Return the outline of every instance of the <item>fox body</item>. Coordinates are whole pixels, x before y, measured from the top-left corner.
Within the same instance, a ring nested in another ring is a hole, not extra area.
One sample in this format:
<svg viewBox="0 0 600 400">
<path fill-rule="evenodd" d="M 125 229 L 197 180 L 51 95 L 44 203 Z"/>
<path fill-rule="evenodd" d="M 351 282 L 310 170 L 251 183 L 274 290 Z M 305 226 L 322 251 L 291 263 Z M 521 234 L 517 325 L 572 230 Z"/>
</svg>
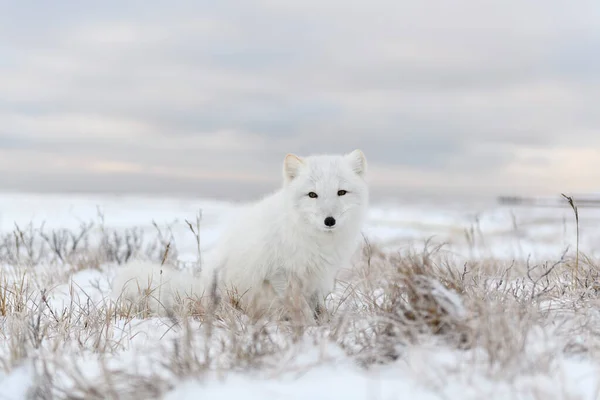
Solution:
<svg viewBox="0 0 600 400">
<path fill-rule="evenodd" d="M 287 294 L 293 294 L 300 298 L 300 308 L 305 318 L 313 318 L 312 312 L 324 310 L 323 300 L 333 290 L 336 273 L 348 264 L 357 247 L 368 206 L 369 195 L 365 177 L 367 163 L 364 155 L 359 149 L 345 155 L 316 155 L 303 158 L 290 154 L 285 157 L 283 168 L 283 185 L 279 190 L 257 202 L 242 207 L 231 216 L 216 245 L 206 257 L 205 266 L 198 279 L 191 275 L 184 279 L 174 275 L 165 276 L 165 295 L 170 297 L 160 303 L 170 304 L 177 289 L 186 294 L 203 295 L 215 284 L 219 291 L 235 295 L 240 303 L 252 314 L 259 314 L 274 306 L 282 306 Z M 141 264 L 134 264 L 135 272 L 121 272 L 112 288 L 119 292 L 127 281 L 142 278 L 141 285 L 147 286 L 149 273 L 153 271 L 155 283 L 159 275 L 157 266 L 144 269 Z M 124 292 L 125 297 L 133 295 L 132 290 Z"/>
</svg>

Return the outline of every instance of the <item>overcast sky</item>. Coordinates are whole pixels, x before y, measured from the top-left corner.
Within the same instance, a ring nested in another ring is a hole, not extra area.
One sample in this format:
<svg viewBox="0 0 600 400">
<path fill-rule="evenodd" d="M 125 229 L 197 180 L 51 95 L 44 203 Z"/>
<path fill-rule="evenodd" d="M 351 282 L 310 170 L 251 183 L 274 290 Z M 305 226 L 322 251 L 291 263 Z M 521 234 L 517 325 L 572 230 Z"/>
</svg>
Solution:
<svg viewBox="0 0 600 400">
<path fill-rule="evenodd" d="M 361 147 L 370 162 L 370 182 L 377 193 L 396 195 L 415 193 L 447 195 L 461 193 L 495 194 L 600 191 L 600 6 L 597 0 L 557 1 L 405 0 L 115 1 L 89 2 L 73 1 L 47 2 L 22 0 L 0 2 L 0 188 L 48 191 L 118 191 L 192 194 L 208 197 L 248 198 L 280 184 L 281 163 L 286 153 L 344 152 Z"/>
</svg>

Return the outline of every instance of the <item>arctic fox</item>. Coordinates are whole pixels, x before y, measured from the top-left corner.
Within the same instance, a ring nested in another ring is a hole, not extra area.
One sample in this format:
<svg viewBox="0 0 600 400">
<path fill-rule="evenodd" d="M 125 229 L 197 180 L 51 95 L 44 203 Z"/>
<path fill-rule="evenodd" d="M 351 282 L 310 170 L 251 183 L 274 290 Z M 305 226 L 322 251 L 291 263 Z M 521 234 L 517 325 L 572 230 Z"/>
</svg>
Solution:
<svg viewBox="0 0 600 400">
<path fill-rule="evenodd" d="M 336 273 L 348 264 L 358 245 L 362 226 L 368 209 L 369 193 L 365 178 L 367 163 L 362 151 L 356 150 L 346 155 L 314 155 L 303 158 L 288 153 L 283 164 L 283 185 L 279 190 L 257 202 L 241 207 L 227 224 L 216 245 L 206 259 L 205 266 L 198 277 L 171 270 L 166 275 L 159 265 L 146 265 L 138 262 L 120 271 L 113 284 L 114 293 L 118 295 L 122 292 L 125 299 L 136 300 L 138 287 L 147 287 L 150 281 L 153 289 L 161 283 L 162 300 L 153 302 L 154 307 L 169 307 L 173 305 L 175 296 L 205 296 L 214 285 L 221 296 L 239 296 L 236 300 L 248 313 L 257 316 L 274 307 L 285 308 L 288 300 L 298 303 L 302 319 L 308 322 L 324 310 L 324 298 L 333 290 Z"/>
</svg>

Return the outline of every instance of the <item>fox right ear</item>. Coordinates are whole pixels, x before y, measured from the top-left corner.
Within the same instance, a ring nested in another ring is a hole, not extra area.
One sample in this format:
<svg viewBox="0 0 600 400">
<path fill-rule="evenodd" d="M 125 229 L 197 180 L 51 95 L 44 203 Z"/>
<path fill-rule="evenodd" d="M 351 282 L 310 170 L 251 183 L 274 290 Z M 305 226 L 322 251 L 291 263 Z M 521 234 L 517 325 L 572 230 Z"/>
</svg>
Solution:
<svg viewBox="0 0 600 400">
<path fill-rule="evenodd" d="M 284 166 L 283 170 L 284 174 L 284 181 L 289 182 L 296 178 L 299 172 L 300 168 L 304 165 L 304 161 L 299 157 L 293 154 L 287 154 L 284 160 Z"/>
<path fill-rule="evenodd" d="M 354 172 L 360 176 L 364 176 L 366 172 L 367 167 L 367 163 L 366 158 L 364 154 L 361 150 L 358 149 L 353 151 L 345 156 Z"/>
</svg>

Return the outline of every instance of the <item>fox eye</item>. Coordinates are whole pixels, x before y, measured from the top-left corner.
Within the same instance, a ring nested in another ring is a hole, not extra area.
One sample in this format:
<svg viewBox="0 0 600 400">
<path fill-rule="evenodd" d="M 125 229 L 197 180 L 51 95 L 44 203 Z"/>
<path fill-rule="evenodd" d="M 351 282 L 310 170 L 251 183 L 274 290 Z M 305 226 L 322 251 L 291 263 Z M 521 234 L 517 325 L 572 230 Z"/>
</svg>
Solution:
<svg viewBox="0 0 600 400">
<path fill-rule="evenodd" d="M 308 195 L 311 198 L 316 198 L 319 196 L 314 192 L 309 192 Z"/>
<path fill-rule="evenodd" d="M 345 190 L 340 190 L 337 192 L 338 196 L 343 196 L 347 194 L 347 191 Z"/>
</svg>

